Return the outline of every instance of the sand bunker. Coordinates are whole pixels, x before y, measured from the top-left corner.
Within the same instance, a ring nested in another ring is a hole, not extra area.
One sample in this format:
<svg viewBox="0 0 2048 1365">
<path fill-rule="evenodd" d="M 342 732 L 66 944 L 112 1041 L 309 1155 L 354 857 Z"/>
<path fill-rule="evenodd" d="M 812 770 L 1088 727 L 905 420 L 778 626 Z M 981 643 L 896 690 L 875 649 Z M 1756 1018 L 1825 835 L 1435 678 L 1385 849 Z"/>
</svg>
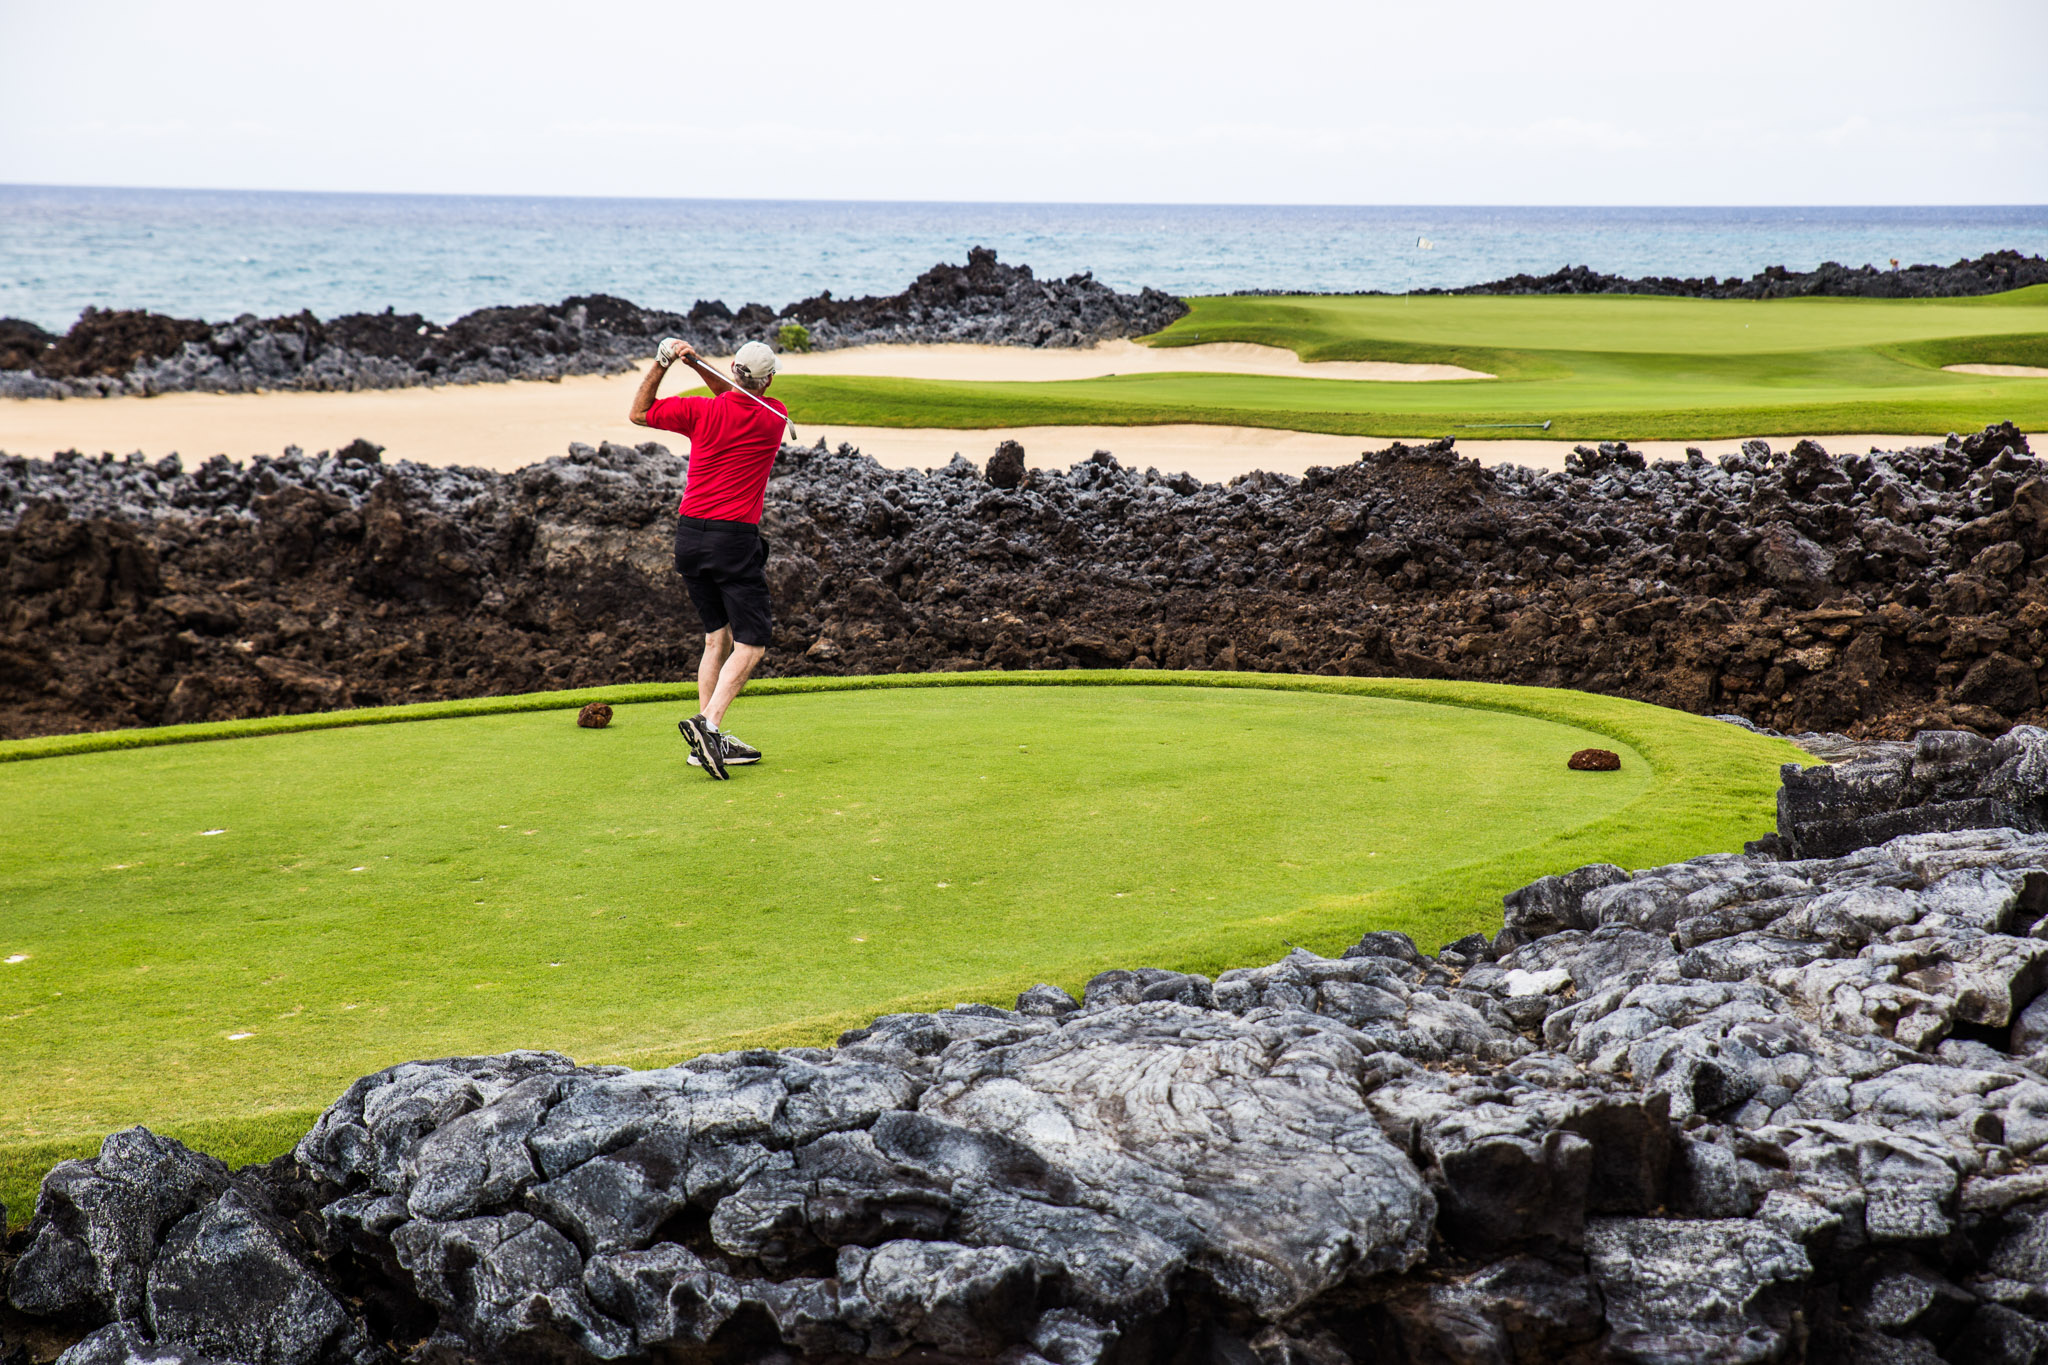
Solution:
<svg viewBox="0 0 2048 1365">
<path fill-rule="evenodd" d="M 626 422 L 638 374 L 529 382 L 329 393 L 291 391 L 241 395 L 193 393 L 103 399 L 0 400 L 0 451 L 46 457 L 60 450 L 142 452 L 154 458 L 176 451 L 190 461 L 221 453 L 240 458 L 296 445 L 310 451 L 336 448 L 359 436 L 387 447 L 387 458 L 510 470 L 562 453 L 569 443 L 680 441 Z M 1140 364 L 1166 370 L 1319 375 L 1336 378 L 1387 377 L 1378 371 L 1449 372 L 1435 377 L 1487 377 L 1451 366 L 1383 365 L 1347 362 L 1306 365 L 1286 350 L 1229 343 L 1155 352 L 1129 342 L 1112 342 L 1081 352 L 970 345 L 864 347 L 786 357 L 788 372 L 958 379 L 1043 380 L 1135 372 Z M 1001 436 L 959 432 L 916 443 L 920 452 L 952 440 L 936 462 L 943 463 L 957 449 L 983 458 Z M 1310 443 L 1356 454 L 1358 439 L 1282 432 L 1243 432 L 1253 443 Z M 1079 443 L 1083 459 L 1100 439 L 1090 435 L 1061 441 L 1062 449 Z M 679 370 L 665 382 L 663 393 L 678 391 L 687 372 Z M 799 413 L 798 430 L 810 442 L 826 429 L 804 424 Z M 1239 433 L 1241 428 L 1177 428 L 1171 430 Z M 1334 459 L 1325 453 L 1301 465 Z"/>
<path fill-rule="evenodd" d="M 1970 363 L 1944 366 L 1944 371 L 1994 377 L 2048 378 L 2048 367 L 2016 365 Z"/>
<path fill-rule="evenodd" d="M 0 452 L 46 457 L 60 450 L 182 455 L 189 463 L 220 452 L 239 459 L 296 445 L 310 451 L 336 448 L 360 436 L 387 447 L 387 458 L 508 471 L 561 454 L 571 442 L 636 444 L 653 438 L 681 451 L 683 439 L 633 426 L 624 419 L 639 376 L 631 374 L 533 382 L 339 393 L 169 394 L 151 398 L 0 401 Z M 1312 466 L 1344 463 L 1393 439 L 1191 424 L 1136 427 L 1058 426 L 976 430 L 836 427 L 802 422 L 797 427 L 804 441 L 851 442 L 891 468 L 942 465 L 957 452 L 983 462 L 1001 439 L 1020 440 L 1033 467 L 1066 467 L 1102 448 L 1126 464 L 1222 480 L 1257 469 L 1297 474 Z M 790 373 L 825 372 L 800 366 L 847 365 L 845 372 L 880 373 L 884 364 L 931 365 L 930 377 L 973 377 L 942 369 L 991 354 L 1024 368 L 1036 365 L 1122 365 L 1130 353 L 1171 358 L 1193 351 L 1264 353 L 1273 348 L 1224 346 L 1153 352 L 1124 342 L 1085 352 L 1044 352 L 992 346 L 870 347 L 788 358 Z M 1560 470 L 1572 441 L 1480 438 L 1453 432 L 1476 459 Z M 1934 437 L 1862 434 L 1817 438 L 1837 453 L 1926 443 Z M 1715 457 L 1738 449 L 1740 440 L 1639 443 L 1650 458 L 1683 458 L 1688 443 Z M 1445 432 L 1420 430 L 1403 439 L 1421 442 Z M 1772 436 L 1773 448 L 1784 448 L 1797 438 Z"/>
<path fill-rule="evenodd" d="M 336 448 L 359 436 L 387 447 L 387 458 L 510 470 L 562 453 L 572 441 L 644 442 L 652 434 L 625 421 L 637 376 L 581 376 L 558 381 L 334 393 L 282 392 L 245 395 L 186 393 L 102 399 L 0 400 L 0 451 L 44 457 L 64 449 L 122 454 L 139 450 L 153 458 L 176 451 L 189 462 L 219 453 L 238 458 L 299 446 L 309 451 Z"/>
<path fill-rule="evenodd" d="M 1392 382 L 1424 382 L 1492 379 L 1494 375 L 1453 365 L 1386 362 L 1304 362 L 1288 349 L 1244 343 L 1211 343 L 1158 349 L 1127 340 L 1116 340 L 1085 349 L 1041 349 L 975 344 L 879 345 L 783 356 L 783 370 L 789 374 L 852 375 L 962 381 L 1056 381 L 1142 373 L 1194 372 Z"/>
</svg>

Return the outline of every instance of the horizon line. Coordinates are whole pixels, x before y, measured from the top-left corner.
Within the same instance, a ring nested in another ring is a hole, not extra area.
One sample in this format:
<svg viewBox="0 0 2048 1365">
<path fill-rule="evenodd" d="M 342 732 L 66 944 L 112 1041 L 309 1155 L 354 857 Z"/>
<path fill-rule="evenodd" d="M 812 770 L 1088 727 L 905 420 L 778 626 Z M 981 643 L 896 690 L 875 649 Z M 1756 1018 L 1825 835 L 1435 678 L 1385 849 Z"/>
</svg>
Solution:
<svg viewBox="0 0 2048 1365">
<path fill-rule="evenodd" d="M 1886 210 L 1995 209 L 2048 211 L 2048 203 L 1909 203 L 1841 202 L 1663 203 L 1574 202 L 1518 203 L 1470 201 L 1345 203 L 1298 201 L 1268 201 L 993 199 L 792 198 L 749 196 L 670 196 L 520 192 L 324 189 L 235 186 L 137 185 L 0 181 L 0 191 L 83 191 L 107 193 L 176 193 L 210 195 L 279 195 L 318 198 L 501 200 L 683 204 L 867 205 L 966 208 L 1118 208 L 1167 209 L 1298 208 L 1307 209 L 1490 209 L 1704 210 L 1729 211 L 1769 209 Z"/>
</svg>

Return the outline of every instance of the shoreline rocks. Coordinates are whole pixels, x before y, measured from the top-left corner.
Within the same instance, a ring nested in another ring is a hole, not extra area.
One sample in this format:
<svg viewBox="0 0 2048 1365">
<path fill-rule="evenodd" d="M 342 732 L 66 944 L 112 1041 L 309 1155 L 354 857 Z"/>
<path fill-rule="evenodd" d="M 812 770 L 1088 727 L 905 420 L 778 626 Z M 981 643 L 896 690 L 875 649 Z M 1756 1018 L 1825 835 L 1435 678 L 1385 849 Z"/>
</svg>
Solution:
<svg viewBox="0 0 2048 1365">
<path fill-rule="evenodd" d="M 407 1063 L 358 1080 L 278 1162 L 236 1171 L 138 1128 L 51 1172 L 32 1222 L 10 1241 L 6 1291 L 14 1311 L 68 1332 L 64 1365 L 101 1362 L 842 1361 L 883 1358 L 1034 1365 L 1424 1361 L 2037 1361 L 2048 1346 L 2048 908 L 2048 835 L 2001 828 L 1907 834 L 1822 857 L 1718 854 L 1633 873 L 1597 866 L 1543 879 L 1507 897 L 1502 931 L 1422 953 L 1400 933 L 1370 932 L 1337 959 L 1306 952 L 1210 978 L 1155 968 L 1102 972 L 1077 999 L 1041 984 L 1016 1002 L 879 1018 L 827 1047 L 711 1054 L 655 1071 L 583 1065 L 544 1051 Z M 2012 758 L 2048 752 L 2048 732 L 2025 729 L 1997 768 L 2017 809 L 2048 801 L 2048 769 Z M 1965 735 L 1925 734 L 1915 753 L 1989 759 Z M 1775 840 L 1795 841 L 1821 800 L 1786 802 Z M 1870 775 L 1836 770 L 1837 813 L 1866 799 Z"/>
<path fill-rule="evenodd" d="M 775 310 L 753 303 L 734 311 L 719 301 L 698 301 L 686 314 L 649 310 L 608 295 L 576 296 L 557 303 L 481 309 L 444 326 L 414 314 L 351 314 L 323 321 L 309 313 L 263 320 L 248 314 L 222 324 L 171 318 L 140 311 L 89 309 L 62 338 L 20 319 L 0 319 L 0 398 L 71 398 L 191 391 L 354 390 L 560 378 L 565 375 L 619 373 L 647 360 L 662 337 L 679 335 L 708 354 L 729 354 L 747 339 L 775 341 L 784 324 L 801 324 L 811 348 L 830 349 L 859 344 L 961 342 L 1042 347 L 1075 347 L 1157 331 L 1187 309 L 1157 289 L 1122 295 L 1085 274 L 1039 281 L 1028 266 L 1004 266 L 989 249 L 976 247 L 964 266 L 940 264 L 896 296 L 837 300 L 829 292 Z"/>
<path fill-rule="evenodd" d="M 1884 271 L 1869 265 L 1852 268 L 1830 261 L 1807 273 L 1770 266 L 1745 279 L 1653 277 L 1633 278 L 1604 274 L 1582 266 L 1569 266 L 1543 276 L 1520 274 L 1497 281 L 1451 289 L 1418 289 L 1417 294 L 1480 294 L 1507 295 L 1616 293 L 1723 299 L 1761 299 L 1806 297 L 1922 298 L 1969 297 L 2003 292 L 2048 282 L 2048 259 L 2007 249 L 1943 266 L 1916 264 Z"/>
</svg>

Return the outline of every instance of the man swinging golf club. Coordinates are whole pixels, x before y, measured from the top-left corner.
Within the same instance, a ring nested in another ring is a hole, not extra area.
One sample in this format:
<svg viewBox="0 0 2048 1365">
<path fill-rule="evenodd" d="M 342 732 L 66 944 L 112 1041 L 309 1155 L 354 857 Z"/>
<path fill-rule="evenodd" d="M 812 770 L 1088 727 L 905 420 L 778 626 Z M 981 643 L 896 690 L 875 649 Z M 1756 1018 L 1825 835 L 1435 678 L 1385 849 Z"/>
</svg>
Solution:
<svg viewBox="0 0 2048 1365">
<path fill-rule="evenodd" d="M 729 779 L 729 767 L 760 762 L 761 753 L 720 730 L 725 714 L 761 660 L 773 634 L 765 567 L 769 551 L 759 532 L 765 489 L 789 419 L 782 404 L 764 396 L 777 369 L 777 356 L 762 342 L 746 342 L 733 357 L 731 380 L 707 363 L 686 342 L 670 337 L 661 342 L 655 363 L 638 388 L 629 417 L 634 424 L 683 434 L 691 443 L 685 490 L 678 511 L 674 562 L 705 629 L 705 645 L 698 676 L 700 711 L 678 725 L 691 750 L 689 761 L 715 780 Z M 690 366 L 712 391 L 712 396 L 656 397 L 663 375 L 678 361 Z"/>
</svg>

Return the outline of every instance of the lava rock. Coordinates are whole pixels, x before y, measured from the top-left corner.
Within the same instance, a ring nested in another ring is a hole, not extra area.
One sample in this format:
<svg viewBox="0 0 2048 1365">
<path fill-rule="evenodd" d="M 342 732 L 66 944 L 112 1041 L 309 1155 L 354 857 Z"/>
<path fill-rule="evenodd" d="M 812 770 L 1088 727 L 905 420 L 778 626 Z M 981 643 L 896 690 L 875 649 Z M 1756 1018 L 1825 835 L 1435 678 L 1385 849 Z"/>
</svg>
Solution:
<svg viewBox="0 0 2048 1365">
<path fill-rule="evenodd" d="M 990 484 L 998 488 L 1013 489 L 1021 486 L 1026 478 L 1025 450 L 1018 442 L 1007 440 L 998 444 L 987 465 L 986 476 Z"/>
<path fill-rule="evenodd" d="M 106 1325 L 73 1344 L 57 1357 L 57 1365 L 243 1365 L 243 1362 L 217 1357 L 176 1344 L 152 1340 L 137 1324 L 124 1321 Z M 17 1357 L 25 1365 L 30 1358 L 24 1350 Z"/>
<path fill-rule="evenodd" d="M 1826 588 L 1835 562 L 1833 555 L 1787 523 L 1774 523 L 1762 529 L 1755 549 L 1751 553 L 1752 562 L 1765 582 L 1797 592 L 1814 592 Z"/>
<path fill-rule="evenodd" d="M 198 1354 L 287 1365 L 312 1365 L 316 1362 L 381 1362 L 391 1359 L 336 1295 L 307 1265 L 308 1251 L 288 1226 L 232 1188 L 209 1206 L 173 1226 L 148 1269 L 148 1320 L 158 1339 Z"/>
<path fill-rule="evenodd" d="M 1020 1014 L 1056 1017 L 1070 1013 L 1082 1007 L 1066 991 L 1045 983 L 1039 983 L 1018 996 L 1016 1008 Z"/>
<path fill-rule="evenodd" d="M 1497 281 L 1451 289 L 1424 289 L 1418 294 L 1567 294 L 1610 293 L 1745 299 L 1820 296 L 1896 298 L 1957 297 L 1997 293 L 2048 281 L 2048 260 L 2005 249 L 1944 267 L 1919 263 L 1886 271 L 1870 265 L 1852 268 L 1828 261 L 1811 271 L 1795 271 L 1782 266 L 1768 267 L 1747 279 L 1648 277 L 1636 279 L 1604 274 L 1582 266 L 1569 266 L 1541 277 L 1521 274 Z"/>
<path fill-rule="evenodd" d="M 229 1174 L 223 1163 L 138 1127 L 107 1137 L 96 1159 L 60 1163 L 46 1178 L 26 1234 L 28 1243 L 8 1280 L 8 1301 L 22 1313 L 95 1323 L 143 1321 L 150 1269 L 167 1233 L 186 1216 L 226 1192 Z"/>
<path fill-rule="evenodd" d="M 1606 1307 L 1613 1348 L 1625 1358 L 1767 1360 L 1782 1357 L 1796 1341 L 1796 1293 L 1784 1292 L 1809 1278 L 1813 1268 L 1804 1248 L 1780 1233 L 1748 1220 L 1677 1220 L 1615 1219 L 1596 1221 L 1589 1233 L 1588 1262 Z"/>
<path fill-rule="evenodd" d="M 2033 833 L 2048 829 L 2048 731 L 2023 725 L 1991 743 L 1966 732 L 1923 731 L 1910 746 L 1892 746 L 1832 767 L 1785 766 L 1779 793 L 1777 840 L 1791 858 L 1836 855 L 1907 834 L 2005 827 Z M 2030 914 L 2048 913 L 2048 884 L 2030 893 Z"/>
<path fill-rule="evenodd" d="M 2034 670 L 2025 663 L 2004 653 L 1995 651 L 1973 665 L 1956 688 L 1955 699 L 1961 702 L 1988 707 L 2004 715 L 2019 715 L 2036 708 L 2040 695 Z"/>
<path fill-rule="evenodd" d="M 592 702 L 584 705 L 578 713 L 576 723 L 580 728 L 606 728 L 613 718 L 613 710 L 610 705 L 599 702 Z"/>
<path fill-rule="evenodd" d="M 442 327 L 414 314 L 351 314 L 323 321 L 308 313 L 262 320 L 248 314 L 223 324 L 90 307 L 61 339 L 16 319 L 0 319 L 0 397 L 89 397 L 181 391 L 246 392 L 261 389 L 357 390 L 623 372 L 650 354 L 663 336 L 680 336 L 707 354 L 729 354 L 745 341 L 772 338 L 783 323 L 805 324 L 814 350 L 873 343 L 955 342 L 1066 347 L 1155 332 L 1186 312 L 1185 304 L 1155 289 L 1123 295 L 1085 275 L 1039 281 L 1027 266 L 1002 265 L 991 250 L 975 247 L 965 266 L 940 264 L 895 296 L 837 301 L 828 292 L 775 311 L 755 303 L 734 311 L 718 301 L 700 301 L 685 313 L 648 310 L 610 295 L 574 296 L 558 304 L 483 308 Z"/>
<path fill-rule="evenodd" d="M 1568 760 L 1567 767 L 1574 771 L 1618 771 L 1622 765 L 1619 755 L 1608 749 L 1590 748 L 1574 752 Z"/>
<path fill-rule="evenodd" d="M 983 1005 L 880 1018 L 829 1048 L 715 1054 L 645 1073 L 532 1052 L 406 1064 L 354 1083 L 282 1164 L 236 1176 L 139 1130 L 52 1174 L 11 1287 L 17 1306 L 87 1326 L 118 1302 L 117 1321 L 74 1347 L 76 1360 L 372 1360 L 390 1345 L 413 1358 L 622 1359 L 690 1349 L 735 1359 L 934 1355 L 1098 1363 L 1107 1351 L 1273 1353 L 1322 1362 L 1467 1351 L 1685 1359 L 1796 1359 L 1804 1333 L 1872 1358 L 1919 1346 L 2023 1360 L 2048 1333 L 2048 1178 L 2048 1074 L 2029 1056 L 2048 979 L 2048 939 L 2029 937 L 2048 875 L 2048 835 L 2004 828 L 1911 834 L 1822 859 L 1718 854 L 1634 873 L 1587 867 L 1514 892 L 1500 939 L 1433 960 L 1398 933 L 1369 933 L 1341 959 L 1307 953 L 1209 978 L 1157 968 L 1100 973 L 1081 1001 L 1040 985 L 1009 1010 Z M 1997 777 L 2024 800 L 2035 741 L 2019 733 L 1994 742 L 1952 734 L 1851 759 L 1902 763 L 1932 801 Z"/>
<path fill-rule="evenodd" d="M 1759 441 L 1720 462 L 1636 464 L 1639 452 L 1589 448 L 1578 475 L 1480 467 L 1447 442 L 1390 447 L 1300 478 L 1259 473 L 1225 485 L 1124 468 L 1109 453 L 997 488 L 963 458 L 926 473 L 889 470 L 852 449 L 784 448 L 767 494 L 768 574 L 789 639 L 763 665 L 766 675 L 1135 666 L 1437 677 L 1578 687 L 1805 733 L 1855 731 L 1859 740 L 1967 725 L 1989 736 L 2047 718 L 2022 676 L 2048 646 L 2048 579 L 2025 566 L 2048 561 L 2048 490 L 2019 431 L 2003 424 L 1941 444 L 1836 458 L 1809 441 L 1782 455 Z M 659 446 L 572 446 L 568 455 L 506 475 L 392 462 L 364 442 L 338 452 L 205 461 L 0 457 L 0 559 L 9 609 L 0 632 L 0 733 L 8 736 L 596 685 L 692 672 L 695 648 L 673 628 L 690 610 L 664 550 L 686 464 Z M 1779 586 L 1758 569 L 1805 544 L 1826 553 Z M 2006 578 L 1988 578 L 1983 553 L 2016 544 L 2030 557 Z"/>
</svg>

